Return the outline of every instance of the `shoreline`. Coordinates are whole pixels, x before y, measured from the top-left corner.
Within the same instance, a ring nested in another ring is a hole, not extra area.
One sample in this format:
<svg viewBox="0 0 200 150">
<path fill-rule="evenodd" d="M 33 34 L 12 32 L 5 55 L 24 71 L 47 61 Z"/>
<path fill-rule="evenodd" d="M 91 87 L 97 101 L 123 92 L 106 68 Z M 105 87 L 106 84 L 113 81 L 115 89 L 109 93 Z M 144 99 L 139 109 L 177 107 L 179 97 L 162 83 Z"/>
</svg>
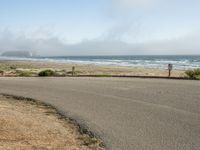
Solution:
<svg viewBox="0 0 200 150">
<path fill-rule="evenodd" d="M 121 67 L 142 68 L 147 68 L 162 69 L 166 68 L 168 64 L 173 64 L 174 66 L 174 70 L 181 70 L 196 69 L 200 67 L 199 61 L 199 55 L 109 55 L 105 56 L 103 55 L 99 55 L 95 56 L 95 55 L 88 56 L 84 55 L 86 56 L 39 56 L 26 58 L 14 57 L 0 57 L 1 60 L 26 61 L 33 61 L 38 62 L 40 61 L 46 63 L 51 63 L 51 62 L 63 64 L 74 64 L 83 65 L 81 64 L 87 65 L 106 66 L 115 67 L 113 66 Z"/>
<path fill-rule="evenodd" d="M 111 68 L 126 69 L 124 68 L 129 69 L 141 69 L 152 70 L 150 69 L 155 70 L 159 70 L 164 71 L 162 70 L 167 70 L 168 64 L 167 64 L 163 67 L 162 68 L 156 67 L 144 67 L 128 66 L 106 64 L 102 64 L 88 63 L 83 63 L 67 62 L 61 62 L 53 61 L 37 60 L 1 60 L 0 58 L 0 66 L 3 62 L 4 64 L 7 63 L 13 63 L 22 64 L 26 63 L 33 64 L 39 64 L 37 65 L 42 64 L 56 66 L 87 66 L 100 67 Z M 188 68 L 183 69 L 177 68 L 173 68 L 174 71 L 184 71 L 192 69 L 196 69 L 194 68 L 190 68 L 186 69 Z"/>
</svg>

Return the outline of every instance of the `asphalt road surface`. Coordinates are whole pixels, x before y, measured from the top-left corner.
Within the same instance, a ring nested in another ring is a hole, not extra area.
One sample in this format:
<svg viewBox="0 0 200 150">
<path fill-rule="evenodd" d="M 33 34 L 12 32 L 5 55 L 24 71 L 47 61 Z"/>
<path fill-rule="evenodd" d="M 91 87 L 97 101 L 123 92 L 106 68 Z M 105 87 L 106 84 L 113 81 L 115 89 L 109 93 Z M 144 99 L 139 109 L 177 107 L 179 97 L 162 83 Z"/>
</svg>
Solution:
<svg viewBox="0 0 200 150">
<path fill-rule="evenodd" d="M 173 80 L 153 79 L 112 78 L 0 78 L 0 93 L 4 93 L 33 98 L 52 104 L 62 111 L 68 116 L 75 118 L 79 123 L 87 125 L 90 129 L 99 135 L 104 140 L 105 144 L 109 150 L 200 150 L 200 81 L 194 81 Z"/>
</svg>

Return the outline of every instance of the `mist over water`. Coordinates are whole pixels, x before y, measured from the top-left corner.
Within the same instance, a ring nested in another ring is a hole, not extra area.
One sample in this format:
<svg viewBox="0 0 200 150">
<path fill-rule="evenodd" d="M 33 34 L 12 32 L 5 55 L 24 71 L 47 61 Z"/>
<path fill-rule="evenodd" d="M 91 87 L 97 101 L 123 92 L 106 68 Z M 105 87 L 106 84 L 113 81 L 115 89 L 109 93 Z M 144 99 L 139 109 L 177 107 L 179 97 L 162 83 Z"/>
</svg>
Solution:
<svg viewBox="0 0 200 150">
<path fill-rule="evenodd" d="M 0 57 L 0 60 L 23 60 L 40 61 L 49 62 L 64 63 L 69 64 L 73 63 L 78 64 L 92 64 L 96 65 L 113 66 L 121 66 L 137 68 L 154 68 L 167 69 L 167 65 L 170 63 L 174 65 L 174 69 L 181 70 L 185 70 L 189 69 L 200 68 L 200 56 L 189 56 L 172 55 L 168 56 L 160 55 L 158 56 L 142 55 L 140 56 L 71 56 L 51 57 L 36 57 L 28 58 Z"/>
</svg>

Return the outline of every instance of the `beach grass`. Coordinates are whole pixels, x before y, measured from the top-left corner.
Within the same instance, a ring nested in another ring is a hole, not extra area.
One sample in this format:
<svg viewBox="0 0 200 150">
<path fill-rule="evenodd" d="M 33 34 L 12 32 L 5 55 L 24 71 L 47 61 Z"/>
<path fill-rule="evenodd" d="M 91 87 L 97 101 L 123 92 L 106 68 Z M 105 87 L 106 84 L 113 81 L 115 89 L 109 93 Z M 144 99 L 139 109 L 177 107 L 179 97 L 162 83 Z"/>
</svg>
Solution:
<svg viewBox="0 0 200 150">
<path fill-rule="evenodd" d="M 187 78 L 193 79 L 200 80 L 200 69 L 192 69 L 194 70 L 189 70 L 185 71 L 186 77 L 189 77 Z"/>
<path fill-rule="evenodd" d="M 23 71 L 19 73 L 18 76 L 21 77 L 29 77 L 33 76 L 33 73 L 29 71 Z"/>
</svg>

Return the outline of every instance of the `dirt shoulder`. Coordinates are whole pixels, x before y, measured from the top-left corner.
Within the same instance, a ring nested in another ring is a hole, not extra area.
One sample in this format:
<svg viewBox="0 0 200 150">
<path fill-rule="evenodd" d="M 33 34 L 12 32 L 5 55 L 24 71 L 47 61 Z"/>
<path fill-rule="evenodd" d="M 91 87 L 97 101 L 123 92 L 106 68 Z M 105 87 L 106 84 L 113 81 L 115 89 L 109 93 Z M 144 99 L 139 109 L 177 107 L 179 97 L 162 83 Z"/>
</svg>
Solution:
<svg viewBox="0 0 200 150">
<path fill-rule="evenodd" d="M 18 100 L 8 96 L 0 96 L 0 149 L 35 149 L 43 149 L 76 150 L 100 150 L 104 149 L 100 147 L 101 141 L 96 139 L 97 138 L 92 138 L 85 134 L 79 134 L 79 127 L 71 121 L 62 116 L 52 107 L 36 101 L 30 100 Z"/>
</svg>

